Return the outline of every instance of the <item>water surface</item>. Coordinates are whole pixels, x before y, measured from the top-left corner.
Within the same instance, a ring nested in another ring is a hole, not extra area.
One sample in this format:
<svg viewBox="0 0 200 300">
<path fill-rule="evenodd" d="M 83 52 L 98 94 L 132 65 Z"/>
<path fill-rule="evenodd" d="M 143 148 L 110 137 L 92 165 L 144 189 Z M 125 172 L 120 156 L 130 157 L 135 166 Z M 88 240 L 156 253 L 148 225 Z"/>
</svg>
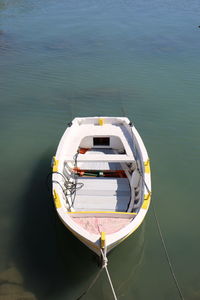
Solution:
<svg viewBox="0 0 200 300">
<path fill-rule="evenodd" d="M 58 142 L 68 122 L 77 116 L 110 115 L 126 115 L 133 121 L 143 138 L 151 158 L 153 189 L 153 199 L 171 259 L 185 299 L 200 299 L 199 268 L 198 264 L 200 248 L 199 235 L 199 157 L 200 143 L 199 138 L 200 124 L 199 120 L 200 110 L 199 91 L 200 69 L 199 50 L 200 46 L 199 1 L 155 0 L 111 1 L 60 1 L 50 0 L 46 1 L 0 0 L 0 94 L 1 154 L 0 158 L 1 172 L 0 238 L 0 299 L 6 300 L 10 297 L 30 297 L 28 299 L 71 300 L 76 299 L 89 284 L 98 270 L 95 257 L 56 220 L 51 197 L 46 188 L 46 177 L 50 170 L 51 157 L 55 153 Z M 119 299 L 133 300 L 158 299 L 180 299 L 172 278 L 160 240 L 151 208 L 142 227 L 131 237 L 113 251 L 109 257 L 109 268 Z M 112 299 L 112 295 L 106 278 L 103 274 L 85 299 Z"/>
</svg>

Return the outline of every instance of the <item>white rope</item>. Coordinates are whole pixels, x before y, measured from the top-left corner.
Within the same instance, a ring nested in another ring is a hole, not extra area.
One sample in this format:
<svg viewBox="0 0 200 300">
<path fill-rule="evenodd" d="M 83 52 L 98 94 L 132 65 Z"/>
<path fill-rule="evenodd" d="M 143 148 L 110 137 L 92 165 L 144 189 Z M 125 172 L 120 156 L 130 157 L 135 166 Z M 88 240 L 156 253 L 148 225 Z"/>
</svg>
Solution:
<svg viewBox="0 0 200 300">
<path fill-rule="evenodd" d="M 106 254 L 104 254 L 101 248 L 101 252 L 103 259 L 103 266 L 101 267 L 105 268 L 108 278 L 112 291 L 114 299 L 117 300 L 117 297 L 113 286 L 109 272 L 107 266 L 107 259 Z"/>
<path fill-rule="evenodd" d="M 80 296 L 75 300 L 79 300 L 86 295 L 93 286 L 97 280 L 100 274 L 103 270 L 104 268 L 106 271 L 107 275 L 112 291 L 114 299 L 117 300 L 116 294 L 114 290 L 114 289 L 109 272 L 107 266 L 108 258 L 107 260 L 106 253 L 104 253 L 102 249 L 100 249 L 102 257 L 102 266 L 101 268 L 89 286 L 86 291 L 83 292 L 81 296 Z"/>
<path fill-rule="evenodd" d="M 112 283 L 110 275 L 108 271 L 107 266 L 105 268 L 108 278 L 112 291 L 114 299 L 117 300 L 117 297 Z"/>
</svg>

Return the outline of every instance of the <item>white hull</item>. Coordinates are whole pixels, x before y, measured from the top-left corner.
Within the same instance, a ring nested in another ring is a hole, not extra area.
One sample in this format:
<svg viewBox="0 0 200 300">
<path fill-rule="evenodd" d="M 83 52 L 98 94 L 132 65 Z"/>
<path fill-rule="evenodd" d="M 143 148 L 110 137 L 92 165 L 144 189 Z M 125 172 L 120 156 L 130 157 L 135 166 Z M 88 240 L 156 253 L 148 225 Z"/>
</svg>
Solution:
<svg viewBox="0 0 200 300">
<path fill-rule="evenodd" d="M 54 200 L 58 215 L 65 226 L 79 239 L 89 248 L 98 255 L 100 255 L 100 249 L 105 247 L 108 252 L 120 243 L 137 229 L 142 222 L 148 210 L 151 196 L 151 189 L 150 166 L 148 155 L 142 140 L 137 131 L 127 118 L 101 117 L 94 117 L 92 118 L 78 118 L 74 119 L 70 127 L 67 128 L 59 144 L 56 154 L 54 158 L 52 182 Z"/>
</svg>

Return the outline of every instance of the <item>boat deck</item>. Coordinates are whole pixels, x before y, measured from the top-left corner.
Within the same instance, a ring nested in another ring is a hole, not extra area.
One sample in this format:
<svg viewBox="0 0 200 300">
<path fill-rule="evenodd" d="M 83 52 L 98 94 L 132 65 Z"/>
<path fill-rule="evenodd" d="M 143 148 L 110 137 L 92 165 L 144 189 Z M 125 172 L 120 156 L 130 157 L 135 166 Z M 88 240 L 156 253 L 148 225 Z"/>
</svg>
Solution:
<svg viewBox="0 0 200 300">
<path fill-rule="evenodd" d="M 74 207 L 75 211 L 107 211 L 126 212 L 130 201 L 130 193 L 131 195 L 130 189 L 129 182 L 127 178 L 119 178 L 89 177 L 80 177 L 77 181 L 83 183 L 83 187 L 79 190 L 77 190 L 75 199 L 73 207 Z"/>
<path fill-rule="evenodd" d="M 99 234 L 102 232 L 106 232 L 106 234 L 111 234 L 117 232 L 121 229 L 125 227 L 127 225 L 132 221 L 132 218 L 119 218 L 121 217 L 116 218 L 108 217 L 109 218 L 103 217 L 99 217 L 95 216 L 97 217 L 82 217 L 76 218 L 78 217 L 72 217 L 74 221 L 75 222 L 90 233 Z"/>
</svg>

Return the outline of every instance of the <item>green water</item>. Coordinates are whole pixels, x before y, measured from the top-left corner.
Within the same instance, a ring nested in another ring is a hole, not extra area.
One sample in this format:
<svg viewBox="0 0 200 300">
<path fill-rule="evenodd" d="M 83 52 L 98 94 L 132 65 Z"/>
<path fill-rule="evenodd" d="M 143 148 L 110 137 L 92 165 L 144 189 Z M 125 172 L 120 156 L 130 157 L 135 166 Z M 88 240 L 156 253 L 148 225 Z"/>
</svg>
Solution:
<svg viewBox="0 0 200 300">
<path fill-rule="evenodd" d="M 152 169 L 153 199 L 174 269 L 185 299 L 193 300 L 200 299 L 200 273 L 199 262 L 200 244 L 198 172 L 199 167 L 200 97 L 200 62 L 199 58 L 200 38 L 199 1 L 157 0 L 153 1 L 139 0 L 114 1 L 46 0 L 0 0 L 0 94 L 1 154 L 0 159 L 1 175 L 0 231 L 0 300 L 48 300 L 75 300 L 89 284 L 98 270 L 95 257 L 56 220 L 52 200 L 46 188 L 46 177 L 50 170 L 50 163 L 60 138 L 68 122 L 76 116 L 113 115 L 126 115 L 134 122 L 142 136 L 150 156 Z M 153 213 L 151 208 L 142 227 L 109 255 L 109 268 L 119 300 L 179 299 L 179 294 L 173 281 L 159 237 Z M 105 274 L 102 275 L 85 299 L 113 299 Z"/>
</svg>

